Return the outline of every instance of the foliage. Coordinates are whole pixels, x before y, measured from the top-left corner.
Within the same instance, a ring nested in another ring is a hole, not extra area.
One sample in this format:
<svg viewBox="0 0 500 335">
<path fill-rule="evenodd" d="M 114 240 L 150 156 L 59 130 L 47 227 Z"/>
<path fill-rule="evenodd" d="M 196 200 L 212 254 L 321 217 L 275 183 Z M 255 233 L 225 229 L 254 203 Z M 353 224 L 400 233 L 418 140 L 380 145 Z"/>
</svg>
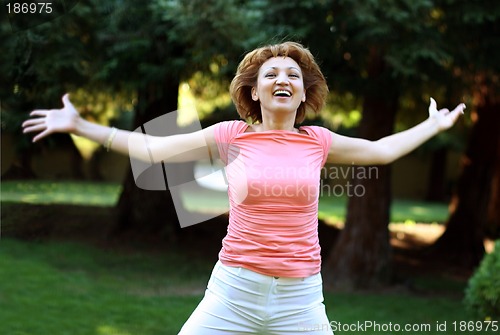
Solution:
<svg viewBox="0 0 500 335">
<path fill-rule="evenodd" d="M 500 66 L 497 60 L 500 56 L 500 40 L 497 38 L 500 31 L 500 3 L 494 0 L 480 1 L 456 0 L 438 0 L 436 3 L 436 12 L 440 19 L 441 23 L 440 30 L 447 42 L 447 48 L 454 56 L 453 60 L 455 61 L 454 75 L 459 76 L 472 71 L 485 71 L 491 74 L 496 73 L 500 70 Z"/>
<path fill-rule="evenodd" d="M 78 2 L 70 12 L 54 20 L 23 31 L 11 32 L 6 21 L 1 25 L 2 37 L 0 45 L 4 52 L 0 64 L 2 111 L 4 120 L 3 130 L 19 129 L 19 122 L 26 114 L 19 115 L 19 111 L 27 111 L 35 105 L 41 107 L 58 105 L 61 92 L 78 88 L 89 90 L 94 94 L 103 90 L 121 94 L 164 80 L 167 74 L 180 76 L 185 80 L 201 74 L 223 82 L 231 76 L 242 53 L 262 43 L 284 39 L 295 39 L 308 44 L 317 56 L 332 88 L 341 101 L 345 91 L 359 99 L 368 88 L 366 80 L 366 59 L 370 49 L 375 47 L 383 50 L 390 74 L 398 83 L 398 88 L 405 92 L 409 89 L 414 92 L 406 96 L 405 111 L 400 117 L 412 123 L 421 119 L 414 110 L 425 110 L 429 91 L 438 92 L 438 86 L 452 86 L 455 64 L 470 64 L 483 69 L 497 66 L 498 39 L 494 37 L 498 29 L 498 4 L 490 0 L 487 5 L 462 0 L 388 1 L 331 0 L 278 2 L 265 0 L 252 1 L 230 0 L 190 1 L 168 0 L 152 0 L 145 3 L 137 0 L 112 0 L 104 1 L 86 0 Z M 353 108 L 347 107 L 346 114 Z"/>
<path fill-rule="evenodd" d="M 400 97 L 397 118 L 398 130 L 405 129 L 426 117 L 430 93 L 444 105 L 442 84 L 449 85 L 450 77 L 447 67 L 453 56 L 447 48 L 439 29 L 439 22 L 435 14 L 435 1 L 374 1 L 342 0 L 333 2 L 327 19 L 330 24 L 330 32 L 325 36 L 328 40 L 329 49 L 325 47 L 319 50 L 328 54 L 324 67 L 329 74 L 330 86 L 336 94 L 346 91 L 360 99 L 372 92 L 380 96 L 385 96 L 391 93 Z M 368 62 L 373 53 L 381 54 L 384 64 L 384 71 L 378 75 L 376 80 L 368 75 L 371 66 Z"/>
<path fill-rule="evenodd" d="M 161 89 L 165 81 L 204 76 L 220 82 L 227 88 L 227 78 L 232 75 L 240 58 L 244 52 L 274 37 L 288 35 L 302 35 L 314 25 L 305 18 L 301 9 L 318 12 L 321 8 L 297 0 L 280 4 L 265 0 L 259 1 L 215 0 L 205 1 L 151 0 L 146 2 L 135 0 L 109 0 L 105 1 L 85 0 L 79 2 L 67 13 L 51 21 L 13 32 L 6 21 L 2 21 L 0 47 L 3 51 L 0 66 L 0 98 L 2 102 L 2 129 L 15 135 L 27 146 L 28 138 L 19 134 L 20 122 L 26 118 L 26 112 L 35 108 L 51 108 L 60 104 L 60 96 L 67 91 L 86 91 L 93 95 L 107 95 L 109 100 L 117 96 L 130 97 L 137 96 L 137 91 L 143 89 Z M 288 18 L 292 13 L 297 24 L 299 17 L 301 25 L 296 25 Z M 87 112 L 96 114 L 97 110 Z"/>
<path fill-rule="evenodd" d="M 475 313 L 482 318 L 495 319 L 500 320 L 500 240 L 497 240 L 495 244 L 495 248 L 493 252 L 485 255 L 479 266 L 469 281 L 465 294 L 465 304 L 469 310 Z"/>
</svg>

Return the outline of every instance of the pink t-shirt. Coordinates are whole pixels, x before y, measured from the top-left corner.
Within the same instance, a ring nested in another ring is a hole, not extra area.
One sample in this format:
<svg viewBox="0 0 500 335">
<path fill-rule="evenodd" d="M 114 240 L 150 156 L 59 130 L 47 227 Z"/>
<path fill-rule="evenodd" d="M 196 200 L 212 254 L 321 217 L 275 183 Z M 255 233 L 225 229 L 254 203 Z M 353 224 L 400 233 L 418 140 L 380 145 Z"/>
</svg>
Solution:
<svg viewBox="0 0 500 335">
<path fill-rule="evenodd" d="M 219 255 L 220 262 L 228 266 L 241 267 L 270 276 L 289 277 L 307 277 L 319 272 L 321 267 L 320 247 L 318 237 L 318 205 L 320 186 L 320 174 L 326 160 L 331 141 L 330 132 L 325 128 L 314 126 L 303 126 L 299 129 L 307 134 L 283 130 L 274 130 L 259 132 L 245 132 L 249 125 L 242 121 L 229 121 L 219 123 L 215 128 L 215 136 L 221 159 L 226 165 L 226 171 L 230 209 L 228 230 Z"/>
</svg>

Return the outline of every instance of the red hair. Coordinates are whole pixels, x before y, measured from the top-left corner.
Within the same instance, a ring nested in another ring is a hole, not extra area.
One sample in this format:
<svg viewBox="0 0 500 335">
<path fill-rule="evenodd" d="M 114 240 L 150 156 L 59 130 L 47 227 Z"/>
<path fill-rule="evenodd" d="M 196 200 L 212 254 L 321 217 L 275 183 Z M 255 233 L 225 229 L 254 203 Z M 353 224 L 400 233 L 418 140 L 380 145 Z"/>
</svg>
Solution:
<svg viewBox="0 0 500 335">
<path fill-rule="evenodd" d="M 264 46 L 249 52 L 240 63 L 238 67 L 237 72 L 230 85 L 230 94 L 240 116 L 244 119 L 249 119 L 253 123 L 262 121 L 260 102 L 252 100 L 251 93 L 252 87 L 256 86 L 258 74 L 260 68 L 264 62 L 273 57 L 291 57 L 300 67 L 303 75 L 304 87 L 306 90 L 306 101 L 300 104 L 298 108 L 295 123 L 299 124 L 304 120 L 306 113 L 311 112 L 315 114 L 319 113 L 324 106 L 328 92 L 328 87 L 325 79 L 319 67 L 310 51 L 299 43 L 293 42 L 285 42 L 278 44 Z"/>
</svg>

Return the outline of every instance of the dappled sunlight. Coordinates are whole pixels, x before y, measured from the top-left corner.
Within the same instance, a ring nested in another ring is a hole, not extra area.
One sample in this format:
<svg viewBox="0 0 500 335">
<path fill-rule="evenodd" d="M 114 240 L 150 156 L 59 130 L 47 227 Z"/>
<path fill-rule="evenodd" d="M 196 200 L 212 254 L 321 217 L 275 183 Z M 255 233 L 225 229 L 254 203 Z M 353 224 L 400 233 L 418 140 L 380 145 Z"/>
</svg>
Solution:
<svg viewBox="0 0 500 335">
<path fill-rule="evenodd" d="M 77 106 L 82 117 L 92 122 L 96 122 L 103 125 L 108 125 L 112 122 L 119 120 L 123 121 L 124 117 L 128 118 L 131 116 L 125 113 L 132 113 L 136 97 L 134 93 L 122 92 L 112 93 L 101 90 L 97 91 L 89 92 L 84 89 L 79 89 L 71 93 L 71 101 Z M 100 145 L 83 137 L 70 134 L 75 145 L 84 159 L 89 160 Z"/>
<path fill-rule="evenodd" d="M 80 136 L 77 136 L 72 134 L 70 135 L 75 145 L 82 156 L 85 160 L 90 160 L 95 151 L 101 146 L 97 143 Z"/>
<path fill-rule="evenodd" d="M 410 209 L 410 213 L 419 214 L 425 214 L 429 213 L 429 209 L 425 207 L 417 206 L 412 206 Z"/>
<path fill-rule="evenodd" d="M 391 244 L 396 247 L 404 247 L 402 248 L 412 247 L 416 245 L 429 245 L 433 243 L 442 235 L 445 230 L 445 226 L 435 223 L 428 224 L 426 223 L 417 223 L 413 221 L 407 221 L 409 222 L 397 223 L 393 223 L 389 224 L 389 230 L 392 237 Z"/>
<path fill-rule="evenodd" d="M 319 211 L 318 216 L 319 219 L 323 221 L 326 225 L 334 227 L 338 229 L 343 229 L 345 224 L 345 219 L 343 215 L 337 215 L 322 211 Z"/>
<path fill-rule="evenodd" d="M 32 203 L 32 204 L 36 203 L 40 203 L 42 200 L 42 195 L 40 194 L 27 194 L 20 197 L 19 198 L 20 202 L 27 203 Z"/>
<path fill-rule="evenodd" d="M 97 327 L 97 334 L 102 335 L 133 335 L 129 332 L 123 331 L 115 327 L 107 325 L 102 325 Z"/>
<path fill-rule="evenodd" d="M 1 200 L 5 202 L 18 202 L 30 204 L 61 204 L 84 205 L 107 206 L 113 206 L 117 202 L 121 189 L 121 185 L 108 183 L 98 183 L 76 182 L 62 181 L 58 182 L 44 181 L 8 181 L 2 183 L 2 189 Z"/>
<path fill-rule="evenodd" d="M 177 124 L 181 127 L 188 126 L 194 122 L 199 120 L 210 114 L 217 108 L 225 108 L 231 104 L 231 98 L 229 92 L 224 84 L 219 83 L 208 76 L 200 72 L 196 72 L 187 82 L 184 82 L 179 85 L 178 104 L 178 115 Z M 212 63 L 210 67 L 213 72 L 219 72 L 218 64 Z"/>
<path fill-rule="evenodd" d="M 190 87 L 188 83 L 182 83 L 179 87 L 178 110 L 177 124 L 181 127 L 187 126 L 194 122 L 194 121 L 198 120 L 198 115 L 196 107 L 196 103 L 195 98 L 191 91 Z"/>
<path fill-rule="evenodd" d="M 222 191 L 216 191 L 201 187 L 189 187 L 187 186 L 180 191 L 182 201 L 186 210 L 194 212 L 198 212 L 210 214 L 219 214 L 227 212 L 229 209 L 229 200 L 226 192 Z"/>
<path fill-rule="evenodd" d="M 407 222 L 410 220 L 417 222 L 432 223 L 437 222 L 441 223 L 446 221 L 449 215 L 447 204 L 439 203 L 395 199 L 391 206 L 391 222 Z"/>
<path fill-rule="evenodd" d="M 485 251 L 488 254 L 493 252 L 495 248 L 495 241 L 490 239 L 485 239 L 484 243 Z"/>
</svg>

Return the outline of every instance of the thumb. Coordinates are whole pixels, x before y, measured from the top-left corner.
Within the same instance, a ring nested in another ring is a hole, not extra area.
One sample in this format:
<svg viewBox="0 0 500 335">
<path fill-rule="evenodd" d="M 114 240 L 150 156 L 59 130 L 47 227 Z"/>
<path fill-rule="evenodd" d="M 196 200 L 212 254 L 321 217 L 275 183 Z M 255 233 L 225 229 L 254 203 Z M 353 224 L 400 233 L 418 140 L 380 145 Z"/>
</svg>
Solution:
<svg viewBox="0 0 500 335">
<path fill-rule="evenodd" d="M 430 103 L 428 111 L 429 111 L 429 116 L 432 117 L 436 115 L 438 113 L 437 108 L 437 104 L 435 100 L 431 97 L 430 99 Z"/>
<path fill-rule="evenodd" d="M 72 104 L 69 99 L 69 93 L 67 93 L 62 97 L 62 101 L 64 105 L 64 107 L 68 107 L 72 105 Z"/>
</svg>

